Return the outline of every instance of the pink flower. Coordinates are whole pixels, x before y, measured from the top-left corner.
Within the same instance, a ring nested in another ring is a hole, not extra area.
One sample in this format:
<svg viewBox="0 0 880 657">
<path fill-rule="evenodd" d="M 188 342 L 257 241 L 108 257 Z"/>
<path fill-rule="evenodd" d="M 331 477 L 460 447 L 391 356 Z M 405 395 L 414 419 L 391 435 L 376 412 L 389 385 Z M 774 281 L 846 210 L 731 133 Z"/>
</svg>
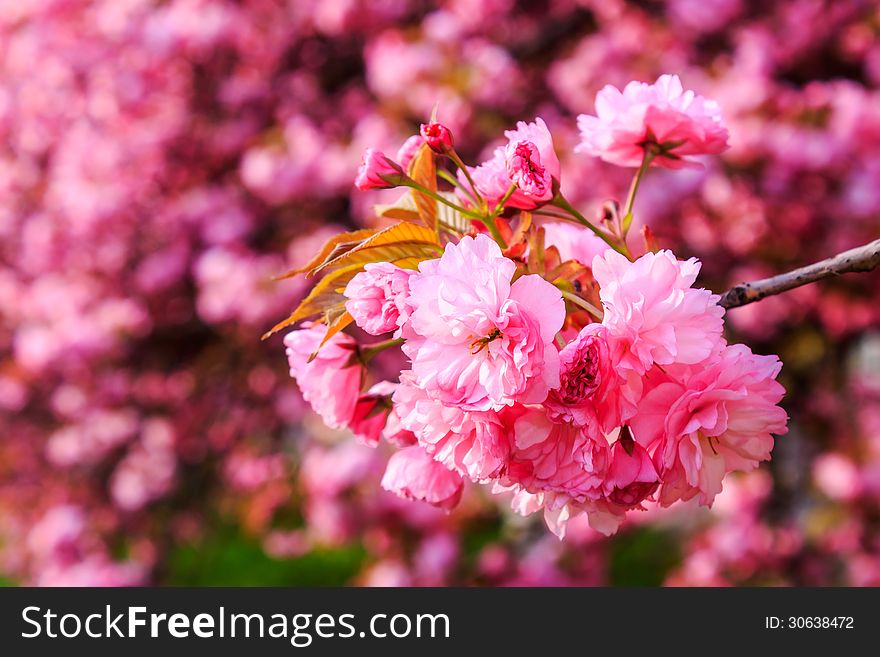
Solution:
<svg viewBox="0 0 880 657">
<path fill-rule="evenodd" d="M 674 169 L 694 164 L 693 156 L 720 153 L 727 148 L 728 130 L 723 126 L 719 104 L 689 91 L 684 91 L 680 79 L 674 75 L 663 75 L 652 85 L 635 81 L 628 83 L 622 92 L 609 84 L 596 95 L 596 116 L 581 115 L 577 118 L 582 140 L 577 149 L 616 165 L 628 167 L 640 167 L 647 147 L 655 154 L 653 164 Z"/>
<path fill-rule="evenodd" d="M 404 172 L 400 165 L 390 159 L 376 149 L 370 148 L 364 153 L 363 161 L 356 178 L 355 185 L 361 191 L 392 188 L 400 185 L 404 179 Z"/>
<path fill-rule="evenodd" d="M 603 495 L 602 487 L 610 453 L 609 444 L 603 434 L 592 434 L 573 424 L 554 422 L 542 407 L 534 406 L 517 410 L 520 414 L 512 423 L 513 446 L 507 473 L 507 479 L 530 493 L 556 493 L 576 502 L 598 499 Z"/>
<path fill-rule="evenodd" d="M 540 176 L 536 171 L 522 177 L 528 193 L 523 189 L 518 188 L 506 203 L 507 207 L 530 210 L 544 204 L 552 198 L 552 179 L 559 181 L 561 170 L 560 164 L 554 149 L 551 135 L 544 121 L 539 117 L 532 123 L 518 122 L 517 129 L 504 132 L 509 142 L 507 147 L 499 147 L 493 152 L 493 157 L 470 171 L 478 192 L 489 202 L 490 207 L 498 203 L 508 191 L 513 180 L 508 170 L 508 149 L 513 148 L 515 152 L 517 144 L 528 143 L 529 159 L 525 162 L 520 155 L 514 164 L 526 165 L 530 162 L 539 165 L 541 170 Z M 541 193 L 536 195 L 537 179 L 543 187 Z M 468 184 L 462 172 L 458 173 L 464 187 Z M 520 174 L 525 173 L 520 165 Z"/>
<path fill-rule="evenodd" d="M 722 487 L 722 479 L 726 473 L 735 470 L 752 470 L 760 461 L 769 460 L 774 443 L 773 434 L 784 434 L 787 430 L 786 412 L 777 405 L 785 391 L 775 379 L 782 365 L 776 356 L 756 356 L 745 345 L 732 345 L 724 348 L 708 362 L 692 366 L 674 366 L 652 371 L 646 383 L 648 389 L 639 405 L 639 413 L 630 421 L 635 440 L 654 453 L 654 463 L 661 476 L 660 502 L 666 506 L 679 499 L 687 500 L 699 494 L 701 503 L 709 506 Z"/>
<path fill-rule="evenodd" d="M 413 445 L 395 452 L 390 458 L 380 484 L 386 490 L 406 499 L 423 501 L 449 511 L 458 504 L 463 490 L 463 481 L 461 476 L 435 460 L 420 445 Z"/>
<path fill-rule="evenodd" d="M 535 201 L 548 202 L 553 198 L 552 179 L 546 168 L 542 165 L 540 153 L 534 143 L 524 140 L 509 143 L 505 150 L 505 161 L 508 178 L 524 196 L 534 197 Z"/>
<path fill-rule="evenodd" d="M 719 297 L 706 290 L 691 288 L 700 270 L 700 263 L 695 259 L 680 261 L 668 250 L 646 254 L 632 263 L 610 248 L 603 257 L 597 256 L 593 261 L 592 272 L 600 287 L 600 296 L 605 312 L 602 324 L 608 327 L 608 336 L 621 351 L 619 358 L 620 366 L 642 374 L 655 363 L 662 365 L 675 363 L 694 364 L 703 360 L 721 343 L 723 309 L 717 303 Z"/>
<path fill-rule="evenodd" d="M 408 170 L 410 164 L 415 157 L 421 147 L 425 142 L 424 138 L 419 134 L 409 137 L 398 150 L 396 160 L 404 171 Z"/>
<path fill-rule="evenodd" d="M 435 152 L 442 155 L 448 153 L 453 149 L 454 145 L 452 134 L 450 130 L 445 126 L 436 122 L 432 122 L 427 124 L 421 124 L 420 129 L 421 136 L 431 149 Z"/>
<path fill-rule="evenodd" d="M 492 412 L 467 412 L 428 397 L 425 391 L 413 384 L 412 372 L 404 371 L 401 375 L 401 383 L 393 395 L 394 406 L 392 414 L 399 418 L 400 427 L 412 433 L 421 445 L 438 461 L 475 481 L 485 481 L 499 475 L 506 467 L 510 448 L 509 438 L 497 414 Z"/>
<path fill-rule="evenodd" d="M 415 384 L 444 404 L 476 411 L 496 410 L 514 403 L 538 403 L 544 400 L 549 389 L 558 386 L 558 353 L 553 343 L 556 333 L 561 329 L 565 313 L 564 304 L 557 288 L 537 275 L 522 276 L 511 284 L 516 265 L 502 255 L 499 246 L 488 236 L 465 237 L 457 244 L 447 244 L 442 258 L 423 262 L 419 266 L 420 274 L 410 279 L 410 304 L 412 310 L 405 334 L 404 352 L 411 358 Z"/>
<path fill-rule="evenodd" d="M 589 426 L 602 433 L 610 433 L 635 413 L 635 403 L 641 391 L 641 380 L 635 375 L 624 379 L 625 372 L 621 373 L 608 340 L 608 328 L 595 322 L 583 328 L 575 339 L 566 345 L 560 352 L 560 386 L 549 393 L 545 404 L 552 417 L 581 426 Z"/>
<path fill-rule="evenodd" d="M 610 502 L 626 507 L 633 507 L 638 505 L 656 489 L 659 483 L 659 477 L 649 454 L 645 448 L 630 438 L 627 446 L 619 438 L 614 444 L 611 450 L 611 460 L 603 486 L 604 492 Z"/>
<path fill-rule="evenodd" d="M 334 335 L 320 350 L 312 362 L 307 361 L 318 348 L 326 333 L 326 326 L 317 324 L 289 332 L 284 338 L 291 376 L 296 380 L 305 399 L 330 428 L 345 428 L 352 419 L 361 386 L 362 367 L 351 362 L 357 346 L 353 338 L 341 332 Z"/>
<path fill-rule="evenodd" d="M 356 324 L 365 331 L 373 335 L 380 335 L 397 329 L 407 319 L 406 299 L 409 293 L 409 279 L 415 272 L 402 269 L 388 262 L 366 264 L 363 272 L 355 275 L 346 287 L 344 294 L 349 299 L 346 303 L 346 309 L 352 316 Z"/>
<path fill-rule="evenodd" d="M 376 447 L 386 427 L 391 407 L 391 396 L 398 385 L 387 381 L 382 381 L 372 386 L 369 390 L 358 397 L 349 426 L 355 437 L 370 447 Z"/>
</svg>

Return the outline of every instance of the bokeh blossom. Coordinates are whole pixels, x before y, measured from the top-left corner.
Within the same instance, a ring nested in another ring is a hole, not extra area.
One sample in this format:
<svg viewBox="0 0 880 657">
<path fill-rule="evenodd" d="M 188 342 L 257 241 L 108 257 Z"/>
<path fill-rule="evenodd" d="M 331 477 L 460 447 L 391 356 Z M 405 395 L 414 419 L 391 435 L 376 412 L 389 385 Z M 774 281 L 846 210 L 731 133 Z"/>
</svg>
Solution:
<svg viewBox="0 0 880 657">
<path fill-rule="evenodd" d="M 405 170 L 423 138 L 416 134 L 436 105 L 466 162 L 480 163 L 507 144 L 503 129 L 540 115 L 552 132 L 562 194 L 599 223 L 606 199 L 624 199 L 632 172 L 578 153 L 577 115 L 595 114 L 598 91 L 671 72 L 722 108 L 731 148 L 696 169 L 650 172 L 643 182 L 628 245 L 641 254 L 640 228 L 648 223 L 662 248 L 703 263 L 696 286 L 712 290 L 782 272 L 876 238 L 880 204 L 880 56 L 875 5 L 858 0 L 748 4 L 739 0 L 521 4 L 505 0 L 387 1 L 363 7 L 349 0 L 262 2 L 68 0 L 60 2 L 2 3 L 0 10 L 0 192 L 0 544 L 0 581 L 27 584 L 304 583 L 522 585 L 680 584 L 701 585 L 879 585 L 880 409 L 878 274 L 843 277 L 728 312 L 726 337 L 781 356 L 789 434 L 774 447 L 772 466 L 728 475 L 711 511 L 690 502 L 628 515 L 616 536 L 604 540 L 582 517 L 570 520 L 564 542 L 510 511 L 509 501 L 469 485 L 453 513 L 396 497 L 379 486 L 390 453 L 416 439 L 370 390 L 406 364 L 391 351 L 373 360 L 351 426 L 379 444 L 375 450 L 323 425 L 288 374 L 279 342 L 255 340 L 305 293 L 308 280 L 271 281 L 288 267 L 307 263 L 332 234 L 376 225 L 372 205 L 393 202 L 400 192 L 357 192 L 352 184 L 364 149 L 378 147 Z M 445 458 L 482 475 L 497 469 L 512 448 L 494 412 L 478 423 L 450 422 L 461 433 L 436 431 L 408 416 Z M 561 256 L 589 266 L 608 246 L 590 231 L 535 214 Z M 650 487 L 648 468 L 627 467 L 605 481 L 603 491 L 635 474 L 626 496 Z M 222 567 L 234 555 L 254 568 Z"/>
<path fill-rule="evenodd" d="M 721 109 L 716 101 L 707 99 L 690 90 L 684 90 L 678 75 L 661 75 L 653 85 L 634 81 L 628 83 L 622 92 L 609 84 L 597 94 L 595 104 L 596 116 L 583 114 L 577 118 L 582 140 L 577 149 L 616 165 L 628 167 L 639 167 L 648 151 L 657 165 L 674 169 L 695 163 L 694 156 L 720 153 L 727 148 L 728 132 L 721 119 Z"/>
</svg>

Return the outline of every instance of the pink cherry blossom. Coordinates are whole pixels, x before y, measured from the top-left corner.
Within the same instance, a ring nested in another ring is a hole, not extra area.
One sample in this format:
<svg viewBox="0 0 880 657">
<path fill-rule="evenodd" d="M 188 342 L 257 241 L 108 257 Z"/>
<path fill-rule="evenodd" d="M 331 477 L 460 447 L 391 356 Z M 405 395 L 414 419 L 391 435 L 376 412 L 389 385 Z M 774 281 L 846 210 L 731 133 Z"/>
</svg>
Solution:
<svg viewBox="0 0 880 657">
<path fill-rule="evenodd" d="M 553 417 L 582 426 L 590 426 L 595 430 L 607 433 L 612 431 L 635 413 L 635 403 L 641 391 L 640 378 L 619 370 L 615 351 L 609 343 L 607 326 L 594 322 L 583 328 L 577 336 L 560 351 L 560 386 L 549 393 L 546 403 L 549 412 Z"/>
<path fill-rule="evenodd" d="M 493 152 L 493 157 L 474 168 L 470 172 L 478 191 L 492 206 L 498 203 L 508 191 L 513 181 L 508 169 L 508 148 L 515 150 L 517 144 L 526 145 L 532 161 L 540 166 L 541 172 L 539 177 L 532 172 L 522 178 L 526 185 L 526 190 L 518 188 L 504 205 L 508 207 L 530 210 L 544 204 L 552 198 L 552 180 L 560 181 L 561 167 L 553 145 L 552 137 L 543 119 L 537 117 L 533 123 L 518 122 L 515 130 L 504 131 L 508 141 L 508 147 L 499 147 Z M 466 187 L 467 182 L 461 171 L 458 177 Z M 536 193 L 536 181 L 540 183 L 542 190 L 540 194 Z M 516 161 L 522 164 L 523 160 L 520 155 Z M 525 173 L 520 165 L 520 174 Z"/>
<path fill-rule="evenodd" d="M 706 358 L 721 342 L 723 309 L 717 304 L 719 297 L 706 290 L 692 288 L 700 269 L 700 263 L 695 259 L 680 261 L 668 250 L 645 254 L 633 263 L 612 249 L 603 256 L 597 256 L 592 263 L 593 274 L 600 287 L 600 297 L 604 310 L 603 324 L 608 328 L 608 336 L 621 351 L 619 365 L 642 375 L 652 364 L 666 365 L 674 363 L 694 364 Z"/>
<path fill-rule="evenodd" d="M 750 470 L 769 458 L 774 444 L 773 436 L 786 433 L 787 414 L 777 405 L 785 391 L 775 379 L 782 366 L 777 356 L 755 356 L 745 345 L 730 345 L 704 363 L 692 366 L 676 366 L 653 370 L 646 384 L 648 389 L 639 405 L 639 412 L 631 421 L 633 435 L 636 441 L 654 453 L 654 462 L 661 477 L 660 502 L 666 506 L 679 499 L 689 499 L 699 494 L 701 503 L 708 506 L 721 490 L 724 474 L 734 470 Z"/>
<path fill-rule="evenodd" d="M 526 196 L 533 197 L 536 202 L 547 202 L 553 198 L 552 179 L 549 173 L 542 163 L 540 153 L 536 145 L 530 141 L 522 140 L 509 143 L 505 150 L 505 163 L 509 180 Z"/>
<path fill-rule="evenodd" d="M 336 333 L 318 352 L 314 360 L 308 362 L 311 355 L 317 350 L 326 333 L 326 326 L 318 324 L 292 331 L 285 336 L 284 342 L 290 367 L 290 375 L 296 380 L 305 399 L 322 418 L 327 425 L 333 428 L 346 428 L 353 416 L 361 385 L 362 367 L 352 361 L 357 346 L 353 338 L 343 333 Z"/>
<path fill-rule="evenodd" d="M 595 104 L 596 116 L 582 114 L 577 118 L 582 140 L 577 149 L 616 165 L 628 167 L 640 167 L 647 148 L 656 155 L 652 162 L 660 166 L 673 169 L 695 164 L 693 156 L 720 153 L 727 148 L 728 131 L 722 123 L 720 106 L 716 102 L 684 89 L 677 75 L 663 75 L 652 85 L 635 81 L 628 83 L 622 92 L 608 84 L 597 94 Z"/>
<path fill-rule="evenodd" d="M 636 506 L 656 489 L 659 483 L 659 476 L 648 452 L 643 446 L 636 442 L 630 442 L 628 446 L 619 438 L 611 449 L 610 461 L 603 487 L 604 493 L 610 502 L 627 507 Z"/>
<path fill-rule="evenodd" d="M 432 150 L 440 155 L 448 153 L 453 149 L 454 145 L 452 134 L 448 127 L 436 122 L 420 125 L 420 135 Z"/>
<path fill-rule="evenodd" d="M 542 509 L 547 526 L 561 538 L 565 535 L 567 523 L 574 517 L 585 515 L 591 527 L 607 535 L 617 531 L 628 510 L 635 508 L 657 487 L 658 477 L 644 449 L 629 454 L 620 444 L 620 429 L 607 434 L 564 422 L 556 422 L 539 406 L 509 410 L 512 439 L 510 462 L 503 478 L 496 481 L 495 492 L 514 491 L 512 506 L 519 514 L 528 515 Z"/>
<path fill-rule="evenodd" d="M 402 449 L 394 453 L 389 460 L 386 470 L 381 482 L 383 488 L 406 499 L 423 501 L 448 511 L 455 507 L 459 502 L 463 488 L 463 481 L 460 475 L 452 471 L 438 461 L 434 460 L 422 446 L 414 445 Z"/>
<path fill-rule="evenodd" d="M 384 189 L 396 187 L 403 181 L 404 173 L 400 165 L 390 159 L 377 149 L 369 148 L 364 154 L 362 164 L 358 171 L 354 186 L 363 191 L 374 189 Z"/>
<path fill-rule="evenodd" d="M 495 412 L 464 411 L 457 407 L 444 405 L 441 401 L 429 398 L 425 390 L 415 385 L 411 371 L 403 371 L 401 375 L 401 383 L 393 395 L 394 409 L 392 414 L 399 418 L 400 427 L 413 434 L 421 445 L 437 460 L 474 481 L 485 481 L 498 476 L 506 467 L 510 449 L 510 438 L 499 416 Z"/>
<path fill-rule="evenodd" d="M 386 429 L 391 409 L 391 396 L 398 385 L 388 381 L 383 381 L 374 385 L 367 391 L 359 396 L 349 425 L 350 429 L 357 439 L 372 447 L 376 446 Z"/>
<path fill-rule="evenodd" d="M 603 494 L 602 487 L 610 455 L 609 444 L 602 433 L 592 434 L 573 424 L 553 421 L 542 407 L 535 406 L 521 409 L 521 414 L 512 423 L 513 447 L 507 472 L 508 479 L 530 493 L 557 493 L 575 502 L 583 502 L 600 498 Z"/>
<path fill-rule="evenodd" d="M 522 276 L 511 284 L 516 264 L 503 256 L 497 244 L 486 235 L 462 238 L 458 244 L 448 243 L 441 258 L 419 264 L 419 274 L 410 280 L 410 331 L 403 349 L 410 358 L 416 383 L 432 397 L 465 410 L 496 410 L 514 403 L 535 403 L 543 401 L 549 389 L 558 386 L 558 354 L 553 339 L 562 326 L 565 310 L 559 289 L 537 275 Z"/>
<path fill-rule="evenodd" d="M 356 324 L 365 331 L 373 335 L 379 335 L 396 330 L 406 321 L 408 314 L 406 299 L 409 293 L 409 281 L 414 272 L 402 269 L 388 262 L 367 264 L 362 272 L 355 275 L 345 288 L 344 294 L 348 299 L 346 309 L 352 316 Z"/>
</svg>

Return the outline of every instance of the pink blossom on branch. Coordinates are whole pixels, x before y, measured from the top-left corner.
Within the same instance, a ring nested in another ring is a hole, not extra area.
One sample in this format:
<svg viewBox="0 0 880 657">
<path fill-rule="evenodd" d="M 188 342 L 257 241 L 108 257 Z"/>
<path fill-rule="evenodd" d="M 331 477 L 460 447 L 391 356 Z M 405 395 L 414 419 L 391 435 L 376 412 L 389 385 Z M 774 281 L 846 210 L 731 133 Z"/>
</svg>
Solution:
<svg viewBox="0 0 880 657">
<path fill-rule="evenodd" d="M 560 181 L 561 167 L 553 145 L 552 137 L 543 119 L 539 117 L 532 123 L 518 122 L 515 130 L 504 131 L 509 143 L 506 147 L 497 147 L 492 158 L 469 170 L 478 192 L 493 206 L 500 202 L 508 191 L 512 183 L 525 183 L 525 188 L 518 187 L 505 204 L 508 207 L 529 210 L 543 205 L 553 198 L 553 180 Z M 465 187 L 468 183 L 461 171 L 458 178 Z M 513 167 L 509 166 L 509 158 L 513 159 Z"/>
<path fill-rule="evenodd" d="M 406 300 L 409 293 L 409 279 L 416 272 L 402 269 L 390 263 L 382 262 L 367 264 L 362 272 L 357 273 L 348 284 L 344 293 L 347 298 L 346 309 L 352 316 L 356 324 L 365 331 L 373 335 L 378 335 L 397 330 L 406 320 L 408 315 Z"/>
<path fill-rule="evenodd" d="M 534 201 L 547 202 L 553 198 L 553 181 L 548 171 L 541 161 L 540 152 L 535 144 L 526 140 L 510 142 L 505 150 L 505 163 L 509 180 L 524 196 L 534 197 Z"/>
<path fill-rule="evenodd" d="M 284 339 L 291 376 L 296 380 L 305 399 L 330 428 L 346 428 L 353 417 L 360 390 L 363 370 L 354 358 L 357 346 L 353 338 L 343 333 L 337 333 L 318 350 L 327 330 L 326 326 L 319 324 L 295 330 L 287 334 Z M 309 363 L 309 359 L 317 350 L 317 356 Z"/>
<path fill-rule="evenodd" d="M 424 141 L 435 152 L 442 155 L 450 152 L 454 148 L 454 143 L 451 131 L 445 126 L 436 122 L 431 122 L 420 126 L 420 134 Z"/>
<path fill-rule="evenodd" d="M 399 186 L 404 181 L 404 172 L 400 165 L 390 159 L 377 149 L 369 148 L 364 154 L 362 163 L 358 171 L 355 181 L 355 186 L 362 191 L 374 189 L 386 189 Z"/>
<path fill-rule="evenodd" d="M 500 475 L 506 468 L 510 450 L 510 439 L 499 414 L 489 411 L 465 411 L 429 397 L 427 392 L 416 385 L 411 371 L 403 371 L 401 375 L 401 383 L 393 395 L 394 406 L 392 417 L 398 418 L 400 427 L 411 435 L 436 459 L 452 469 L 476 482 L 487 481 Z"/>
<path fill-rule="evenodd" d="M 418 274 L 410 280 L 410 321 L 404 333 L 404 351 L 411 359 L 415 383 L 432 397 L 448 405 L 471 411 L 497 410 L 515 403 L 538 403 L 544 400 L 548 391 L 559 384 L 558 353 L 553 342 L 564 321 L 565 309 L 559 289 L 535 274 L 523 276 L 511 284 L 516 264 L 502 255 L 499 246 L 485 234 L 446 245 L 442 258 L 421 262 Z"/>
<path fill-rule="evenodd" d="M 687 500 L 699 494 L 701 504 L 710 505 L 721 489 L 723 475 L 734 470 L 750 470 L 769 457 L 775 441 L 772 436 L 787 433 L 787 414 L 777 405 L 784 395 L 784 388 L 775 380 L 782 366 L 777 357 L 754 355 L 745 345 L 730 345 L 705 362 L 691 366 L 674 366 L 652 372 L 646 384 L 649 388 L 639 406 L 639 412 L 631 422 L 635 440 L 653 452 L 655 465 L 661 476 L 660 502 L 666 506 L 679 499 Z"/>
<path fill-rule="evenodd" d="M 717 304 L 719 297 L 706 290 L 692 288 L 700 269 L 700 263 L 695 259 L 680 261 L 668 250 L 646 254 L 632 263 L 614 250 L 609 250 L 601 257 L 597 255 L 592 264 L 593 275 L 600 286 L 600 296 L 604 310 L 603 324 L 608 328 L 608 334 L 620 351 L 619 362 L 621 367 L 643 375 L 653 364 L 666 365 L 674 363 L 695 364 L 705 359 L 721 342 L 723 309 Z"/>
<path fill-rule="evenodd" d="M 647 148 L 655 154 L 652 164 L 673 169 L 697 164 L 693 156 L 722 153 L 727 147 L 728 133 L 722 122 L 720 106 L 714 101 L 705 98 L 690 90 L 685 91 L 677 75 L 663 75 L 652 85 L 635 81 L 628 83 L 622 92 L 609 84 L 597 94 L 595 103 L 596 115 L 579 114 L 578 123 L 582 140 L 576 150 L 598 157 L 610 163 L 626 167 L 637 167 L 641 165 Z"/>
<path fill-rule="evenodd" d="M 423 501 L 448 511 L 455 507 L 461 498 L 463 483 L 462 477 L 434 459 L 420 445 L 413 445 L 395 452 L 390 458 L 381 482 L 383 488 L 406 499 Z"/>
<path fill-rule="evenodd" d="M 549 393 L 546 405 L 552 417 L 581 426 L 588 426 L 599 432 L 611 432 L 635 413 L 635 402 L 640 393 L 641 385 L 640 377 L 628 376 L 626 370 L 620 371 L 617 352 L 609 341 L 609 329 L 602 324 L 592 323 L 583 328 L 575 339 L 568 343 L 560 352 L 560 386 Z"/>
</svg>

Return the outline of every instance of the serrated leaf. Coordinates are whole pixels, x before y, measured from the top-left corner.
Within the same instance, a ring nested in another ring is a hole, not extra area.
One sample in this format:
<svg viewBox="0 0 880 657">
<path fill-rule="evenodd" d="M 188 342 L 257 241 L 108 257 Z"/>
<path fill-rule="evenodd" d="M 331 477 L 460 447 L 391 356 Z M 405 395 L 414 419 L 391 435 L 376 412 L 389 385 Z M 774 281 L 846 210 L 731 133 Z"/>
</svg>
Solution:
<svg viewBox="0 0 880 657">
<path fill-rule="evenodd" d="M 588 271 L 586 266 L 576 260 L 569 260 L 562 263 L 551 271 L 548 276 L 548 280 L 555 283 L 562 280 L 572 280 Z"/>
<path fill-rule="evenodd" d="M 392 204 L 378 204 L 374 206 L 374 211 L 376 216 L 414 223 L 423 223 L 412 190 L 408 190 Z"/>
<path fill-rule="evenodd" d="M 435 153 L 424 143 L 418 151 L 409 166 L 408 174 L 418 184 L 436 193 L 438 188 Z M 421 220 L 425 227 L 432 231 L 437 231 L 438 202 L 430 196 L 414 189 L 413 197 Z"/>
<path fill-rule="evenodd" d="M 336 257 L 339 253 L 333 253 L 350 245 L 349 250 L 364 240 L 377 233 L 377 229 L 362 229 L 354 231 L 341 233 L 334 236 L 324 244 L 316 256 L 310 260 L 307 264 L 301 267 L 292 269 L 282 275 L 276 277 L 276 280 L 281 280 L 293 277 L 299 274 L 310 272 L 315 269 L 331 256 Z"/>
<path fill-rule="evenodd" d="M 436 233 L 421 225 L 402 222 L 384 229 L 334 259 L 330 259 L 313 271 L 317 272 L 329 268 L 335 269 L 356 264 L 366 264 L 374 262 L 391 262 L 413 258 L 422 260 L 438 256 L 440 248 Z"/>
<path fill-rule="evenodd" d="M 440 225 L 455 232 L 462 234 L 469 232 L 472 228 L 470 219 L 459 211 L 444 204 L 437 204 L 438 213 L 437 215 Z M 438 193 L 442 196 L 455 203 L 460 203 L 454 192 L 443 191 Z"/>
<path fill-rule="evenodd" d="M 340 304 L 344 304 L 345 298 L 342 293 L 345 287 L 352 278 L 363 269 L 362 265 L 356 264 L 349 267 L 341 268 L 329 273 L 316 283 L 309 293 L 286 319 L 276 325 L 261 337 L 266 339 L 278 331 L 299 321 L 318 314 L 325 313 L 331 308 Z"/>
<path fill-rule="evenodd" d="M 328 323 L 328 328 L 327 332 L 319 346 L 318 351 L 325 344 L 335 335 L 352 323 L 354 321 L 352 315 L 346 311 L 331 322 Z"/>
<path fill-rule="evenodd" d="M 321 348 L 334 336 L 353 322 L 353 318 L 348 312 L 344 310 L 338 314 L 332 320 L 329 316 L 326 318 L 327 330 L 321 342 L 313 353 L 309 357 L 307 361 L 309 363 L 313 361 L 317 356 Z"/>
</svg>

